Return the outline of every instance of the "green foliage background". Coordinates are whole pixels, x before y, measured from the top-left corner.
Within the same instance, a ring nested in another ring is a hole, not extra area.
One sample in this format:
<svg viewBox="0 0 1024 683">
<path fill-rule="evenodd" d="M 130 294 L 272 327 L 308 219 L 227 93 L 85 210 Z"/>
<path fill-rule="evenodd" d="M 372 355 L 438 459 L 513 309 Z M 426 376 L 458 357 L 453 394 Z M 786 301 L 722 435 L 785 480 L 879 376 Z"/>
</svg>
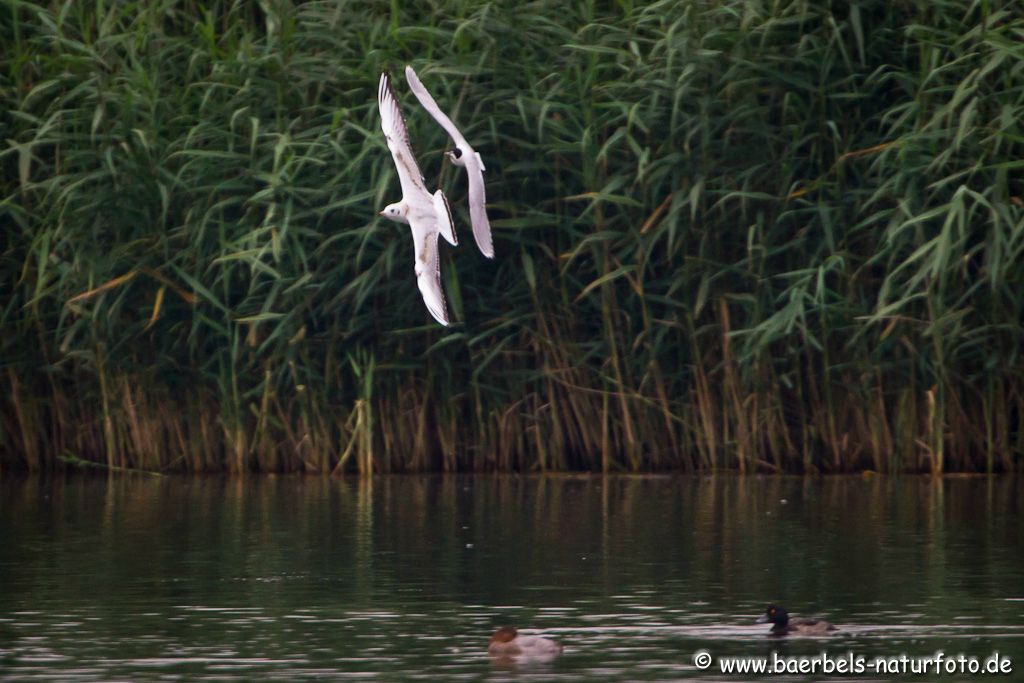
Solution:
<svg viewBox="0 0 1024 683">
<path fill-rule="evenodd" d="M 721 0 L 644 3 L 324 2 L 1 2 L 0 107 L 3 242 L 0 257 L 0 464 L 39 470 L 66 461 L 116 467 L 175 470 L 736 469 L 743 471 L 1011 470 L 1024 454 L 1024 367 L 1020 355 L 1024 298 L 1024 21 L 1017 1 Z M 459 249 L 442 248 L 442 271 L 455 326 L 445 329 L 431 322 L 415 286 L 408 230 L 375 217 L 401 191 L 378 124 L 375 83 L 383 69 L 392 70 L 425 175 L 448 192 L 462 237 Z M 471 244 L 463 175 L 442 161 L 445 134 L 415 102 L 399 74 L 408 62 L 484 157 L 497 259 L 486 261 Z"/>
</svg>

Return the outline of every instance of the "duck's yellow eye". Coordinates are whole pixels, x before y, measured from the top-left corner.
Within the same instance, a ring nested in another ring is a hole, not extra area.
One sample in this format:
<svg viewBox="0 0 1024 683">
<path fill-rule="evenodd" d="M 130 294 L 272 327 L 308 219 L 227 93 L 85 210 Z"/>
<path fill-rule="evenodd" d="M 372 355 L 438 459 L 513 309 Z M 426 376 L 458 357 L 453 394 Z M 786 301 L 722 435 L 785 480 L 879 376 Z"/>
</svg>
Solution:
<svg viewBox="0 0 1024 683">
<path fill-rule="evenodd" d="M 776 609 L 774 608 L 773 607 L 770 611 L 770 614 L 773 615 L 776 613 Z"/>
</svg>

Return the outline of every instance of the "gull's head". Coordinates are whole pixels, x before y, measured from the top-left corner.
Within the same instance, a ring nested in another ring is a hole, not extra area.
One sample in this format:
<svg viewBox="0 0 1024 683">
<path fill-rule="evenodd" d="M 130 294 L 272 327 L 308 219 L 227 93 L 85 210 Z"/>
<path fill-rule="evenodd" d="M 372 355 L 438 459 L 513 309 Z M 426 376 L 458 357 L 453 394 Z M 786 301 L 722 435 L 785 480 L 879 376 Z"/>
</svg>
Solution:
<svg viewBox="0 0 1024 683">
<path fill-rule="evenodd" d="M 465 165 L 465 159 L 462 150 L 456 147 L 446 152 L 446 154 L 452 163 L 457 166 L 464 167 Z"/>
<path fill-rule="evenodd" d="M 402 202 L 387 205 L 383 210 L 379 212 L 379 215 L 394 221 L 404 223 L 408 223 L 407 212 L 407 208 Z"/>
</svg>

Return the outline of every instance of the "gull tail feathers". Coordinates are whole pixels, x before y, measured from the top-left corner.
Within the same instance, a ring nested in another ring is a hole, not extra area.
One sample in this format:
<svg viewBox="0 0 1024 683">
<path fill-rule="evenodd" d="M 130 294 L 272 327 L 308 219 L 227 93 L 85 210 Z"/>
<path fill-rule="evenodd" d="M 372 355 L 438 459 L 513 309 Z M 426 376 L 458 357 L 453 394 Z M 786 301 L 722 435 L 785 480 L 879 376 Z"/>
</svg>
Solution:
<svg viewBox="0 0 1024 683">
<path fill-rule="evenodd" d="M 433 204 L 437 219 L 439 233 L 453 246 L 457 246 L 458 242 L 453 219 L 449 203 L 445 195 L 442 190 L 438 189 L 433 195 Z"/>
</svg>

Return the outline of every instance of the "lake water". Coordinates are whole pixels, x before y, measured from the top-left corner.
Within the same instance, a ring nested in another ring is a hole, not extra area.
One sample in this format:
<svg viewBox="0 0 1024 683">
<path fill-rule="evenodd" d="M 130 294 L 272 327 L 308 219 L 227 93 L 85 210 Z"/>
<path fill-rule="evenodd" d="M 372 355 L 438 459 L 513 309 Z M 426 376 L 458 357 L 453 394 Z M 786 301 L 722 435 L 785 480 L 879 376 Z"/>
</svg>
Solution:
<svg viewBox="0 0 1024 683">
<path fill-rule="evenodd" d="M 878 657 L 931 656 L 1009 657 L 1014 673 L 997 680 L 1024 680 L 1024 485 L 1020 479 L 645 477 L 378 477 L 368 480 L 291 477 L 228 478 L 120 477 L 0 478 L 0 680 L 96 681 L 301 679 L 388 680 L 754 680 L 694 666 L 695 651 L 721 656 L 817 655 Z M 485 651 L 490 632 L 505 623 L 563 641 L 565 654 L 552 663 L 492 663 Z M 822 638 L 770 638 L 766 626 L 752 623 L 775 600 L 797 615 L 824 617 L 840 626 L 838 633 Z M 899 676 L 868 673 L 831 680 L 896 680 Z M 911 680 L 969 680 L 969 674 L 932 675 Z M 830 680 L 822 674 L 789 679 Z"/>
</svg>

